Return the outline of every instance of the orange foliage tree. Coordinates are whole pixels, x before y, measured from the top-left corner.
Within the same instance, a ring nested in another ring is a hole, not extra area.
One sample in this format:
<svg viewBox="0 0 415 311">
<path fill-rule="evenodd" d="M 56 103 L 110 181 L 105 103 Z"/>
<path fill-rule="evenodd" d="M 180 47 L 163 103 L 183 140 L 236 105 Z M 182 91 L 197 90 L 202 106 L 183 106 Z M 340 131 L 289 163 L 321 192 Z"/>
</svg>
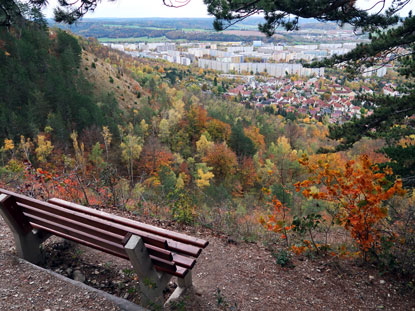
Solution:
<svg viewBox="0 0 415 311">
<path fill-rule="evenodd" d="M 231 133 L 231 126 L 228 124 L 221 121 L 217 119 L 212 119 L 207 122 L 206 126 L 209 133 L 212 139 L 216 142 L 228 141 L 230 137 Z"/>
<path fill-rule="evenodd" d="M 251 139 L 257 149 L 265 150 L 265 143 L 264 136 L 259 132 L 260 130 L 256 126 L 252 125 L 247 128 L 244 128 L 244 133 L 247 137 Z"/>
<path fill-rule="evenodd" d="M 236 172 L 237 164 L 238 164 L 236 154 L 224 143 L 219 144 L 214 144 L 208 151 L 204 158 L 203 156 L 203 161 L 213 168 L 213 173 L 216 178 L 220 179 L 224 179 L 229 176 L 230 176 Z"/>
<path fill-rule="evenodd" d="M 287 246 L 289 246 L 288 232 L 294 228 L 292 224 L 292 217 L 290 216 L 289 209 L 285 206 L 274 196 L 271 204 L 273 208 L 273 213 L 268 215 L 266 220 L 261 216 L 259 221 L 261 225 L 270 231 L 281 234 L 281 238 L 286 241 Z"/>
<path fill-rule="evenodd" d="M 382 220 L 386 218 L 388 214 L 388 208 L 382 203 L 396 194 L 403 194 L 402 181 L 398 179 L 393 184 L 385 177 L 392 175 L 391 169 L 385 169 L 381 171 L 378 166 L 373 164 L 366 155 L 360 156 L 357 162 L 352 160 L 347 162 L 343 168 L 334 165 L 328 162 L 320 161 L 313 164 L 305 154 L 299 162 L 309 170 L 311 177 L 305 181 L 294 184 L 298 193 L 303 188 L 302 194 L 307 198 L 311 198 L 325 201 L 335 203 L 337 208 L 336 219 L 345 229 L 349 231 L 352 237 L 357 244 L 361 255 L 367 256 L 369 250 L 377 251 L 380 247 L 381 235 L 379 226 Z"/>
<path fill-rule="evenodd" d="M 152 176 L 157 173 L 159 169 L 163 166 L 170 167 L 171 163 L 172 163 L 174 158 L 172 153 L 167 150 L 160 148 L 146 148 L 142 153 L 140 158 L 139 165 L 139 169 L 143 172 L 145 172 L 148 176 Z"/>
<path fill-rule="evenodd" d="M 199 139 L 202 132 L 206 127 L 206 124 L 208 120 L 208 117 L 207 110 L 200 106 L 194 105 L 193 105 L 187 115 L 187 117 L 184 121 L 186 126 L 186 130 L 191 138 L 191 140 L 195 142 L 195 141 Z"/>
<path fill-rule="evenodd" d="M 243 191 L 246 191 L 253 187 L 257 179 L 257 175 L 254 162 L 253 162 L 252 158 L 246 157 L 244 157 L 240 166 L 239 175 L 240 173 L 240 180 Z"/>
</svg>

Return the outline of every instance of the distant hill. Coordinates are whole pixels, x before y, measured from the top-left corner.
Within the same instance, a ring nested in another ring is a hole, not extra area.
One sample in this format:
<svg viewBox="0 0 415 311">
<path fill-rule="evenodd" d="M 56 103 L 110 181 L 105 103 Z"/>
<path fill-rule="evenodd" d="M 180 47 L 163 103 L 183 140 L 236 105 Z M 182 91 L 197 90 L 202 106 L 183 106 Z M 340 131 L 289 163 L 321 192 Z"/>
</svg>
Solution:
<svg viewBox="0 0 415 311">
<path fill-rule="evenodd" d="M 252 31 L 258 31 L 258 24 L 263 23 L 263 18 L 257 17 L 251 17 L 227 29 L 227 31 L 251 31 L 249 35 L 245 34 L 239 35 L 227 32 L 216 32 L 213 28 L 213 18 L 93 18 L 86 18 L 71 26 L 67 25 L 57 24 L 52 20 L 48 21 L 51 26 L 55 26 L 69 30 L 74 33 L 86 37 L 92 37 L 100 39 L 100 41 L 109 42 L 115 39 L 121 39 L 130 42 L 160 40 L 215 41 L 243 41 L 262 40 L 278 42 L 282 40 L 289 41 L 291 34 L 282 29 L 276 37 L 265 39 L 261 33 L 252 35 Z M 339 27 L 334 23 L 325 23 L 319 22 L 314 19 L 300 19 L 300 27 L 304 30 L 310 29 L 327 30 L 332 30 Z"/>
</svg>

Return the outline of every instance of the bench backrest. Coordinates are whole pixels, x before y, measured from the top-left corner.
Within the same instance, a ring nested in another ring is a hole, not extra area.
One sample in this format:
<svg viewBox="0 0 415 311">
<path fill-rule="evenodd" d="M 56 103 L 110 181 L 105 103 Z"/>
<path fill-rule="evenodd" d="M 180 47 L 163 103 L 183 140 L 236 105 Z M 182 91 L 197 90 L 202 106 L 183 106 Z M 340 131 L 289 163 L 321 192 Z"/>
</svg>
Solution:
<svg viewBox="0 0 415 311">
<path fill-rule="evenodd" d="M 194 265 L 203 248 L 209 245 L 207 241 L 124 218 L 59 199 L 52 199 L 47 202 L 38 200 L 6 190 L 0 188 L 0 193 L 10 196 L 6 204 L 2 207 L 8 210 L 23 228 L 38 229 L 114 255 L 122 258 L 129 259 L 124 246 L 132 234 L 140 236 L 143 240 L 156 270 L 183 278 Z"/>
</svg>

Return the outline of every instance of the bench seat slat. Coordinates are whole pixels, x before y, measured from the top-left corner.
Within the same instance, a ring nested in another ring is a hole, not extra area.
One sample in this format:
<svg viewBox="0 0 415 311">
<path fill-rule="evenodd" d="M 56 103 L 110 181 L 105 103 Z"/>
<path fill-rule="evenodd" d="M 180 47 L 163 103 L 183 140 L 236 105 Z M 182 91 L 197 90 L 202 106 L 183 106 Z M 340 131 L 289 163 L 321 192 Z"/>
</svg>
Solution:
<svg viewBox="0 0 415 311">
<path fill-rule="evenodd" d="M 174 272 L 178 269 L 177 268 L 174 262 L 165 260 L 154 256 L 152 255 L 150 255 L 150 259 L 151 258 L 154 265 L 162 267 L 166 269 L 170 272 Z"/>
<path fill-rule="evenodd" d="M 75 229 L 84 231 L 91 234 L 95 234 L 95 235 L 110 241 L 121 244 L 123 236 L 95 227 L 70 219 L 41 210 L 32 207 L 21 203 L 17 204 L 22 207 L 22 211 L 27 214 L 34 215 L 38 217 L 67 226 L 71 226 Z"/>
<path fill-rule="evenodd" d="M 21 230 L 23 234 L 25 234 L 29 233 L 32 229 L 31 225 L 28 222 L 25 218 L 21 211 L 17 208 L 15 199 L 13 196 L 6 194 L 1 194 L 0 199 L 0 208 L 4 210 L 7 213 L 11 215 L 14 222 L 15 226 Z"/>
<path fill-rule="evenodd" d="M 84 232 L 68 226 L 47 220 L 29 213 L 25 212 L 23 213 L 28 219 L 31 224 L 37 224 L 47 228 L 51 228 L 51 229 L 56 231 L 61 232 L 69 236 L 73 236 L 77 238 L 85 240 L 92 244 L 109 249 L 117 253 L 127 255 L 121 243 L 116 243 L 103 239 L 98 236 Z"/>
<path fill-rule="evenodd" d="M 44 230 L 53 234 L 61 237 L 78 243 L 104 252 L 124 259 L 129 260 L 129 258 L 126 253 L 115 252 L 112 250 L 87 241 L 84 239 L 80 239 L 62 232 L 54 230 L 46 226 L 43 226 L 39 224 L 30 222 L 34 228 Z M 166 272 L 172 275 L 182 278 L 188 273 L 187 269 L 183 267 L 176 266 L 176 271 L 173 271 L 167 268 L 162 267 L 156 264 L 154 266 L 156 270 L 162 272 Z"/>
<path fill-rule="evenodd" d="M 162 236 L 176 241 L 181 242 L 203 248 L 208 245 L 208 241 L 196 238 L 183 234 L 160 228 L 150 225 L 128 219 L 100 211 L 85 207 L 81 205 L 73 203 L 57 198 L 53 198 L 48 201 L 54 204 L 76 210 L 108 220 L 118 223 L 141 230 Z"/>
<path fill-rule="evenodd" d="M 202 250 L 201 248 L 175 241 L 171 240 L 167 240 L 168 249 L 176 252 L 181 253 L 192 256 L 197 258 L 200 254 Z"/>
<path fill-rule="evenodd" d="M 116 252 L 112 250 L 96 244 L 88 241 L 87 240 L 75 237 L 73 235 L 69 235 L 63 232 L 55 230 L 47 226 L 44 226 L 38 223 L 30 222 L 33 227 L 37 229 L 41 229 L 48 232 L 52 233 L 52 234 L 78 243 L 110 254 L 129 260 L 128 255 L 124 252 L 125 253 Z"/>
<path fill-rule="evenodd" d="M 103 213 L 98 211 L 75 204 L 79 212 L 73 209 L 74 204 L 61 200 L 59 200 L 68 203 L 71 208 L 43 202 L 38 200 L 21 195 L 14 194 L 4 190 L 0 190 L 3 192 L 14 196 L 17 202 L 32 206 L 42 210 L 50 211 L 50 212 L 76 220 L 81 221 L 93 226 L 103 229 L 110 230 L 117 234 L 124 235 L 128 232 L 141 236 L 145 243 L 154 245 L 158 247 L 168 249 L 180 253 L 195 257 L 199 256 L 201 252 L 201 248 L 191 245 L 186 244 L 166 238 L 162 238 L 154 234 L 118 223 L 111 222 L 107 220 L 98 218 L 98 214 Z M 114 221 L 124 220 L 127 223 L 139 223 L 117 216 Z M 80 206 L 85 212 L 80 212 Z M 95 216 L 91 216 L 93 211 Z M 97 214 L 94 212 L 100 212 Z M 110 214 L 104 213 L 111 216 Z"/>
<path fill-rule="evenodd" d="M 121 217 L 115 216 L 76 204 L 72 203 L 59 199 L 52 199 L 48 201 L 54 204 L 59 203 L 61 208 L 70 209 L 75 213 L 77 213 L 80 211 L 87 213 L 91 217 L 101 217 L 105 213 L 103 221 L 107 221 L 112 218 L 116 223 L 111 223 L 118 228 L 122 228 L 126 232 L 130 232 L 139 235 L 144 238 L 144 242 L 147 242 L 143 235 L 143 231 L 136 228 L 138 226 L 130 226 L 131 223 L 137 223 L 141 225 L 140 223 L 126 219 Z M 181 242 L 166 238 L 167 244 L 166 248 L 175 252 L 182 253 L 186 255 L 192 256 L 197 258 L 201 254 L 202 249 L 193 245 L 186 244 Z M 151 233 L 145 232 L 146 235 L 155 236 Z M 159 245 L 155 245 L 159 247 Z"/>
<path fill-rule="evenodd" d="M 25 212 L 29 212 L 31 215 L 35 215 L 64 225 L 71 225 L 75 229 L 89 232 L 90 234 L 94 234 L 103 238 L 103 237 L 110 238 L 109 240 L 116 243 L 121 243 L 123 239 L 122 236 L 82 223 L 66 218 L 63 216 L 55 215 L 46 211 L 35 208 L 21 203 L 17 204 L 22 207 Z M 196 257 L 202 249 L 187 245 L 182 245 L 182 243 L 173 241 L 168 241 L 169 247 L 176 251 L 183 252 L 192 256 Z M 145 244 L 150 254 L 151 254 L 166 260 L 172 260 L 171 252 L 167 251 L 147 243 Z M 194 260 L 176 254 L 177 262 L 180 265 L 189 268 L 194 266 L 195 262 Z M 71 213 L 64 216 L 72 217 Z"/>
<path fill-rule="evenodd" d="M 145 243 L 151 244 L 158 247 L 166 249 L 167 247 L 167 242 L 165 238 L 159 237 L 153 234 L 136 229 L 132 229 L 122 225 L 105 220 L 89 215 L 85 215 L 81 213 L 59 206 L 48 203 L 44 203 L 35 199 L 28 198 L 20 196 L 15 199 L 18 203 L 31 206 L 37 209 L 50 212 L 57 215 L 81 222 L 85 223 L 92 226 L 110 231 L 116 234 L 124 236 L 127 232 L 131 232 L 138 235 L 142 237 Z"/>
<path fill-rule="evenodd" d="M 173 254 L 172 258 L 173 256 L 172 262 L 173 260 L 176 264 L 176 265 L 191 269 L 193 268 L 196 263 L 196 260 L 192 258 L 187 257 L 174 253 Z"/>
<path fill-rule="evenodd" d="M 189 271 L 188 269 L 183 267 L 177 266 L 177 270 L 174 272 L 172 272 L 159 266 L 154 266 L 157 271 L 161 272 L 165 272 L 178 277 L 183 278 L 186 276 Z"/>
<path fill-rule="evenodd" d="M 64 224 L 44 219 L 42 216 L 35 215 L 34 213 L 24 211 L 24 215 L 29 219 L 30 223 L 34 224 L 41 225 L 45 228 L 50 228 L 56 232 L 61 232 L 69 236 L 73 236 L 88 241 L 91 246 L 96 246 L 101 247 L 107 250 L 111 250 L 116 253 L 118 257 L 126 258 L 128 259 L 121 241 L 122 241 L 122 237 L 119 238 L 119 243 L 108 241 L 93 232 L 86 233 L 73 227 L 69 227 Z M 171 252 L 155 247 L 151 245 L 147 245 L 146 247 L 153 261 L 153 264 L 162 266 L 172 271 L 176 271 L 175 263 L 172 260 L 173 257 Z"/>
<path fill-rule="evenodd" d="M 170 251 L 156 247 L 155 246 L 144 243 L 144 244 L 148 251 L 150 255 L 153 255 L 158 257 L 169 261 L 173 261 L 173 255 Z"/>
<path fill-rule="evenodd" d="M 201 254 L 201 247 L 205 247 L 209 243 L 203 240 L 127 219 L 122 217 L 116 216 L 62 200 L 58 199 L 51 199 L 52 204 L 14 193 L 0 188 L 0 192 L 13 197 L 18 208 L 28 220 L 31 227 L 44 230 L 53 234 L 125 259 L 129 259 L 124 248 L 125 240 L 132 234 L 141 236 L 156 270 L 183 278 L 195 264 L 197 260 L 182 255 L 197 257 Z"/>
</svg>

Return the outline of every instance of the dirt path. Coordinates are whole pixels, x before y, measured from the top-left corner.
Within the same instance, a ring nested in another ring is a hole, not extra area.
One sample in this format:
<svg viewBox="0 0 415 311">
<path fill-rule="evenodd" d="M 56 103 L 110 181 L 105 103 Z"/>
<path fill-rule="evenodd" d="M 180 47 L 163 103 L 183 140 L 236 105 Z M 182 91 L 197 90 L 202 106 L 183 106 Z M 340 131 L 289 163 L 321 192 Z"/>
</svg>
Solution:
<svg viewBox="0 0 415 311">
<path fill-rule="evenodd" d="M 193 272 L 195 289 L 184 296 L 183 300 L 170 309 L 175 310 L 330 310 L 415 310 L 415 294 L 403 289 L 402 284 L 391 276 L 380 276 L 376 270 L 366 267 L 358 267 L 348 261 L 331 261 L 327 259 L 313 260 L 298 257 L 294 261 L 295 268 L 281 268 L 266 249 L 256 244 L 239 243 L 230 245 L 225 238 L 212 235 L 209 231 L 189 228 L 187 233 L 208 239 L 210 244 L 202 253 Z M 11 233 L 1 218 L 0 220 L 0 310 L 118 310 L 115 306 L 94 294 L 70 286 L 48 274 L 39 273 L 28 266 L 19 263 L 14 256 L 15 251 Z M 134 277 L 131 273 L 131 267 L 128 262 L 78 245 L 61 256 L 62 250 L 56 251 L 56 244 L 50 244 L 47 248 L 50 268 L 63 274 L 72 274 L 74 269 L 80 269 L 86 278 L 86 283 L 136 302 L 140 300 L 134 289 Z M 152 223 L 176 230 L 180 228 L 170 228 L 172 224 L 159 222 Z M 117 214 L 126 215 L 117 210 Z"/>
</svg>

